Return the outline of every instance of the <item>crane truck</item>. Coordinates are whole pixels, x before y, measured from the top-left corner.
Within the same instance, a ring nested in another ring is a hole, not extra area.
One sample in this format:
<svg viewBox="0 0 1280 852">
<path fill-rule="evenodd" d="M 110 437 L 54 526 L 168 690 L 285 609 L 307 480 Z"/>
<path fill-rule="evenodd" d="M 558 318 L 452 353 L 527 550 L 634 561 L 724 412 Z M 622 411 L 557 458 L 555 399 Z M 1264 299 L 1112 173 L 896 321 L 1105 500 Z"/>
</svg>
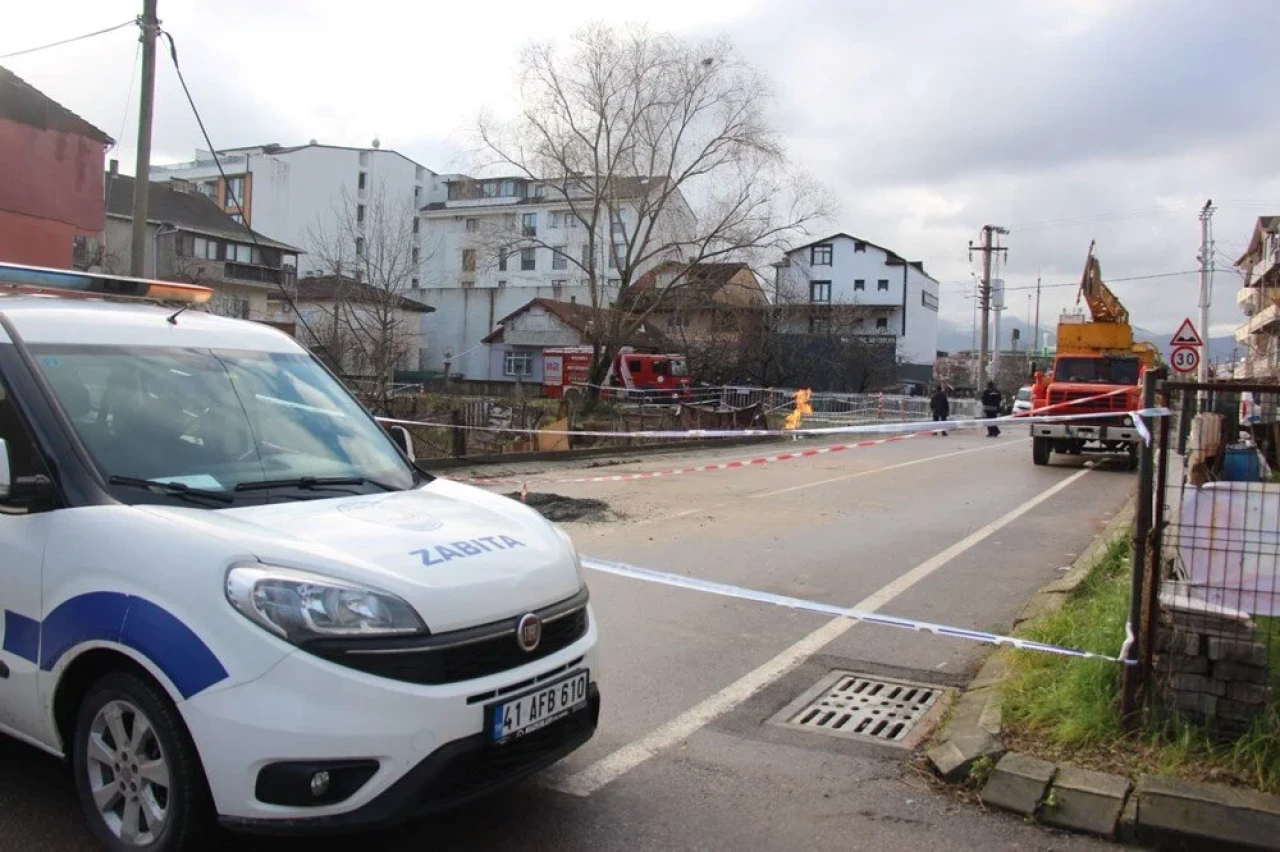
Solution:
<svg viewBox="0 0 1280 852">
<path fill-rule="evenodd" d="M 1038 422 L 1031 424 L 1033 462 L 1037 465 L 1048 465 L 1053 453 L 1076 455 L 1084 453 L 1126 453 L 1129 469 L 1136 469 L 1140 434 L 1129 413 L 1140 408 L 1141 373 L 1158 365 L 1159 349 L 1149 341 L 1135 341 L 1127 309 L 1103 281 L 1099 263 L 1091 242 L 1078 294 L 1090 311 L 1087 319 L 1083 311 L 1064 312 L 1057 327 L 1057 346 L 1053 365 L 1048 372 L 1034 372 L 1031 414 L 1103 414 L 1114 411 L 1116 416 L 1093 419 Z"/>
</svg>

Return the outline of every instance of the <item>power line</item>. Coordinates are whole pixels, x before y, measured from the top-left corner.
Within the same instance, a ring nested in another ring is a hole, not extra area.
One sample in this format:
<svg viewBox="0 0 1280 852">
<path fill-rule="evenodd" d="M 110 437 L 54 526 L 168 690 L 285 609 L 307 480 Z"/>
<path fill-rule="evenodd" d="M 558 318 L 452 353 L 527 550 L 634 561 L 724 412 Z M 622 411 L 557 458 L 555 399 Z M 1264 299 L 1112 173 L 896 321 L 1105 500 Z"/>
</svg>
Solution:
<svg viewBox="0 0 1280 852">
<path fill-rule="evenodd" d="M 120 124 L 120 128 L 116 137 L 116 145 L 120 144 L 124 134 L 130 107 L 139 64 L 138 60 L 141 53 L 142 46 L 140 41 L 136 50 L 129 84 L 126 90 L 126 100 Z"/>
<path fill-rule="evenodd" d="M 241 224 L 256 247 L 262 249 L 256 233 L 249 225 L 241 200 L 233 190 L 224 170 L 221 161 L 207 131 L 179 64 L 175 41 L 169 32 L 161 30 L 160 34 L 166 38 L 169 44 L 171 59 L 182 88 L 209 151 L 214 152 L 214 161 L 228 194 L 235 206 L 241 219 Z M 276 287 L 282 294 L 308 335 L 330 360 L 336 370 L 342 370 L 341 361 L 336 359 L 320 337 L 313 331 L 291 295 L 278 278 Z"/>
<path fill-rule="evenodd" d="M 0 61 L 37 52 L 106 34 L 138 23 L 138 19 L 134 18 L 108 28 L 43 45 L 0 55 Z"/>
</svg>

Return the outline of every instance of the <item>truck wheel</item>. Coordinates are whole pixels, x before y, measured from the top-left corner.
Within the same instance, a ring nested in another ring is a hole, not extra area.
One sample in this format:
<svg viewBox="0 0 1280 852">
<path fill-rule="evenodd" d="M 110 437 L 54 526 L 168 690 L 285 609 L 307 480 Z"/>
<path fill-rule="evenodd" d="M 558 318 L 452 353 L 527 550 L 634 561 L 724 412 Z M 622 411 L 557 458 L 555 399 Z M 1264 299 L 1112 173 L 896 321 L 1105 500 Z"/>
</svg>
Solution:
<svg viewBox="0 0 1280 852">
<path fill-rule="evenodd" d="M 1033 437 L 1033 463 L 1038 466 L 1048 465 L 1051 456 L 1050 439 L 1046 437 Z"/>
<path fill-rule="evenodd" d="M 153 683 L 130 672 L 111 672 L 91 687 L 80 706 L 72 745 L 72 764 L 77 791 L 92 833 L 105 848 L 115 851 L 142 850 L 149 852 L 174 852 L 192 849 L 211 833 L 211 802 L 196 749 L 176 708 Z"/>
</svg>

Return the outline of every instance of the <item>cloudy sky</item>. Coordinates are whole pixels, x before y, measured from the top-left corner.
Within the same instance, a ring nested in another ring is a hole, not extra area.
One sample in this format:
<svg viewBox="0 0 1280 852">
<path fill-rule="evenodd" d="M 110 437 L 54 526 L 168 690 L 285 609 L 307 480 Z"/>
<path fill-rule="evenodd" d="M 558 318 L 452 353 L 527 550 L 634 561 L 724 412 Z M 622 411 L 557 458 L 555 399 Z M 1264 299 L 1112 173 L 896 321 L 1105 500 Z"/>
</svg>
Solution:
<svg viewBox="0 0 1280 852">
<path fill-rule="evenodd" d="M 439 172 L 466 168 L 465 135 L 481 108 L 505 109 L 512 103 L 517 52 L 530 39 L 562 39 L 587 21 L 637 22 L 694 36 L 728 34 L 774 83 L 774 113 L 797 162 L 828 185 L 841 205 L 830 225 L 917 258 L 943 283 L 943 316 L 968 328 L 974 272 L 966 249 L 985 223 L 1006 226 L 1009 309 L 1025 316 L 1027 290 L 1040 274 L 1045 284 L 1042 318 L 1070 304 L 1090 239 L 1096 239 L 1106 279 L 1188 272 L 1196 267 L 1200 207 L 1212 197 L 1219 267 L 1212 316 L 1213 334 L 1228 334 L 1241 318 L 1234 299 L 1238 281 L 1229 265 L 1243 249 L 1257 215 L 1280 213 L 1280 109 L 1272 99 L 1280 65 L 1273 41 L 1280 24 L 1278 0 L 699 0 L 650 0 L 642 5 L 559 0 L 443 4 L 394 0 L 159 0 L 162 25 L 175 36 L 187 78 L 218 148 L 272 142 L 367 145 L 374 137 Z M 0 62 L 121 141 L 110 155 L 132 172 L 136 115 L 136 35 L 130 29 Z M 137 14 L 141 0 L 15 0 L 6 7 L 0 55 L 116 24 Z M 1197 310 L 1195 273 L 1114 283 L 1138 324 L 1163 333 Z M 153 157 L 157 163 L 190 159 L 200 136 L 167 61 L 159 66 Z"/>
</svg>

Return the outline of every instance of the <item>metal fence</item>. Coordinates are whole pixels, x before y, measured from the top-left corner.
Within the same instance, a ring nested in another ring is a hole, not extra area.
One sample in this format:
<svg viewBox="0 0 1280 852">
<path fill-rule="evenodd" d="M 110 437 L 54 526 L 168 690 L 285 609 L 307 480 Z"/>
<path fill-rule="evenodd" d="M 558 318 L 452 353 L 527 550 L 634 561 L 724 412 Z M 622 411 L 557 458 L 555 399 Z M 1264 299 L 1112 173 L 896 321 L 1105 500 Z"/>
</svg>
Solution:
<svg viewBox="0 0 1280 852">
<path fill-rule="evenodd" d="M 1273 481 L 1280 464 L 1275 454 L 1280 446 L 1280 387 L 1230 384 L 1198 384 L 1152 381 L 1155 400 L 1173 413 L 1157 422 L 1152 449 L 1140 475 L 1138 528 L 1134 583 L 1141 671 L 1147 707 L 1155 720 L 1177 717 L 1206 727 L 1220 737 L 1233 738 L 1248 732 L 1277 733 L 1277 695 L 1280 691 L 1280 482 Z"/>
</svg>

